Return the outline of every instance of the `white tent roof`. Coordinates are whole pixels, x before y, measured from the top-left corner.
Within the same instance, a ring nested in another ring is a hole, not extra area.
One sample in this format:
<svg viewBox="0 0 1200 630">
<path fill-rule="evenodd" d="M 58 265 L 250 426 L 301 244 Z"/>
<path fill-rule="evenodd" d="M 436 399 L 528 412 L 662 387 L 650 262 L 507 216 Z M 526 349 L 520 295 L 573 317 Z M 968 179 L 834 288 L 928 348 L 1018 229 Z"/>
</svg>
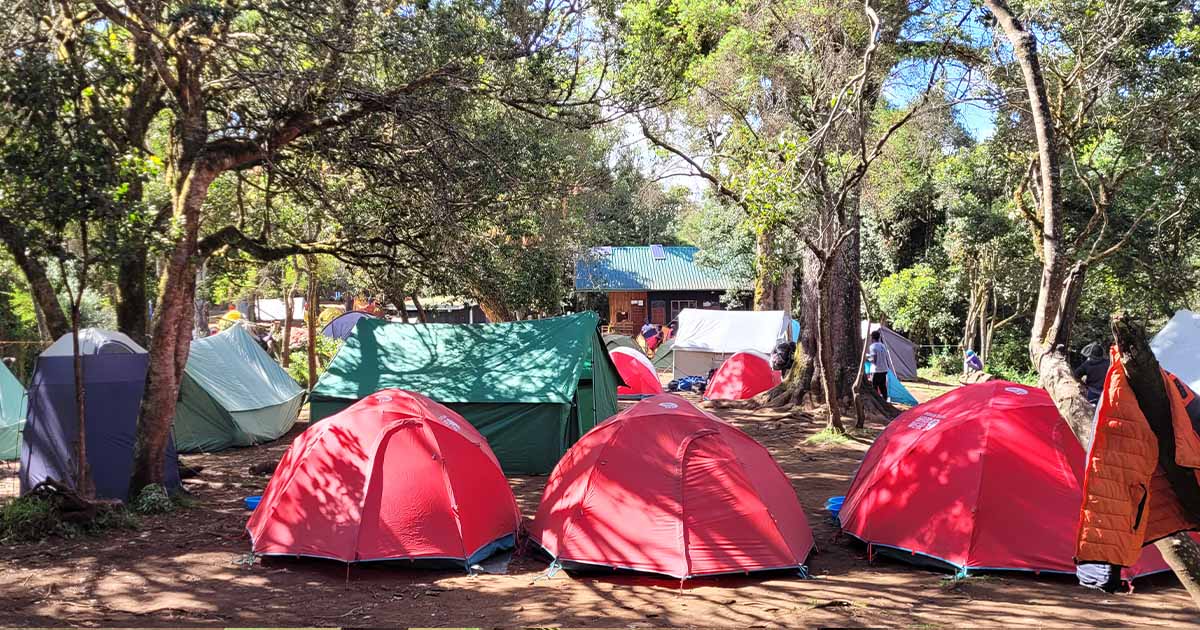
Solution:
<svg viewBox="0 0 1200 630">
<path fill-rule="evenodd" d="M 1151 347 L 1162 367 L 1176 375 L 1195 391 L 1200 391 L 1200 314 L 1187 310 L 1179 310 L 1151 341 Z"/>
<path fill-rule="evenodd" d="M 80 355 L 90 355 L 104 353 L 118 353 L 125 352 L 143 354 L 147 351 L 123 333 L 93 328 L 87 328 L 79 330 Z M 73 356 L 74 352 L 73 335 L 69 333 L 62 336 L 44 351 L 41 356 L 47 357 L 64 356 Z"/>
<path fill-rule="evenodd" d="M 281 321 L 285 319 L 285 302 L 281 299 L 259 299 L 257 302 L 257 314 L 256 321 Z M 304 298 L 293 298 L 292 319 L 302 319 L 304 314 Z"/>
<path fill-rule="evenodd" d="M 789 319 L 784 311 L 735 311 L 692 309 L 681 310 L 678 316 L 678 330 L 675 336 L 675 349 L 719 353 L 734 353 L 742 351 L 751 351 L 769 355 L 778 343 L 786 339 Z"/>
</svg>

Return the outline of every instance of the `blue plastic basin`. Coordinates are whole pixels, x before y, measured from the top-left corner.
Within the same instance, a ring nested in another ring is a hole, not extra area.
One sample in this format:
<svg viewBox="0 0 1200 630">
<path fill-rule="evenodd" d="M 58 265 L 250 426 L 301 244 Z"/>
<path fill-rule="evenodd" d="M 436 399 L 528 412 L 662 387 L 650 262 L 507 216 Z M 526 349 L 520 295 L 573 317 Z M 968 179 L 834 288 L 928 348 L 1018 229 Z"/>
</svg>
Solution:
<svg viewBox="0 0 1200 630">
<path fill-rule="evenodd" d="M 246 509 L 250 510 L 254 510 L 259 504 L 261 500 L 261 495 L 255 496 L 245 497 L 244 501 Z"/>
</svg>

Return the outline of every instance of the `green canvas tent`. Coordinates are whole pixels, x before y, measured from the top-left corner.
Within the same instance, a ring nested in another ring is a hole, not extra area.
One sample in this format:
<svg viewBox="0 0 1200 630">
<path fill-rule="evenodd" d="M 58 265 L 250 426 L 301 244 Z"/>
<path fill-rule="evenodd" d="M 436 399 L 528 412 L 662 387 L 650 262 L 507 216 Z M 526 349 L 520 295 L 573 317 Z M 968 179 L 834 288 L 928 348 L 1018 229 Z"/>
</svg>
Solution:
<svg viewBox="0 0 1200 630">
<path fill-rule="evenodd" d="M 194 340 L 191 345 L 176 412 L 174 431 L 176 448 L 181 452 L 213 452 L 236 446 L 248 446 L 276 439 L 285 434 L 294 424 L 303 401 L 304 390 L 264 351 L 242 325 L 235 325 L 217 335 Z"/>
<path fill-rule="evenodd" d="M 548 474 L 568 447 L 591 428 L 617 412 L 616 388 L 621 382 L 597 328 L 598 315 L 588 312 L 548 319 L 488 324 L 410 324 L 361 319 L 318 381 L 311 395 L 311 417 L 315 421 L 338 412 L 358 400 L 384 388 L 399 388 L 421 393 L 459 412 L 486 437 L 506 473 Z"/>
<path fill-rule="evenodd" d="M 0 460 L 15 460 L 20 458 L 21 434 L 27 414 L 27 397 L 25 389 L 4 364 L 0 362 Z"/>
<path fill-rule="evenodd" d="M 675 339 L 671 338 L 664 343 L 656 350 L 652 363 L 657 371 L 669 371 L 673 369 Z"/>
</svg>

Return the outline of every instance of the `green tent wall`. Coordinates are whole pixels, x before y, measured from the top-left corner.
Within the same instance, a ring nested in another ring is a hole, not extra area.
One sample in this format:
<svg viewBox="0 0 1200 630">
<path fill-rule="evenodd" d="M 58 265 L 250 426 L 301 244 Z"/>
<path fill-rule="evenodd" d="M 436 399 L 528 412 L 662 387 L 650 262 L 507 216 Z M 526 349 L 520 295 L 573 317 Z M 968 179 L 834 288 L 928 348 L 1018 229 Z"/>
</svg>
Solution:
<svg viewBox="0 0 1200 630">
<path fill-rule="evenodd" d="M 216 335 L 193 341 L 180 390 L 174 429 L 176 448 L 181 452 L 213 452 L 236 446 L 250 446 L 279 438 L 293 427 L 303 401 L 304 391 L 257 343 L 242 325 L 236 325 Z"/>
<path fill-rule="evenodd" d="M 561 456 L 582 434 L 617 412 L 616 389 L 619 379 L 597 327 L 598 316 L 591 312 L 545 319 L 491 324 L 409 324 L 362 319 L 317 382 L 311 396 L 311 419 L 318 421 L 381 389 L 398 388 L 422 393 L 460 413 L 484 435 L 507 473 L 545 474 L 551 471 Z"/>
<path fill-rule="evenodd" d="M 0 362 L 0 460 L 15 460 L 20 458 L 21 433 L 27 414 L 27 397 L 25 389 L 4 364 Z"/>
</svg>

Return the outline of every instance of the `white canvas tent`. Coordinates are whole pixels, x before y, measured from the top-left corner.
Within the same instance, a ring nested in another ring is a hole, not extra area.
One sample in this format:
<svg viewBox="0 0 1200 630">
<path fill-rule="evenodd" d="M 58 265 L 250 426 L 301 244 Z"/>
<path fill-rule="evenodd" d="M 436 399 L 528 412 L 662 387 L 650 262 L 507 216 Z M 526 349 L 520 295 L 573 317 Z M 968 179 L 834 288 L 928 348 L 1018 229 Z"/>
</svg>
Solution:
<svg viewBox="0 0 1200 630">
<path fill-rule="evenodd" d="M 892 362 L 893 372 L 900 380 L 914 380 L 918 378 L 917 369 L 917 345 L 902 335 L 879 323 L 871 323 L 869 332 L 880 331 L 881 341 L 888 350 L 889 356 Z M 861 330 L 864 340 L 869 336 L 867 321 L 861 321 Z"/>
<path fill-rule="evenodd" d="M 1200 392 L 1200 314 L 1187 310 L 1179 310 L 1151 341 L 1151 347 L 1163 368 L 1173 373 L 1195 391 Z"/>
<path fill-rule="evenodd" d="M 747 351 L 769 356 L 778 343 L 787 339 L 789 319 L 784 311 L 731 311 L 696 309 L 683 309 L 678 316 L 678 330 L 674 338 L 673 355 L 673 378 L 688 376 L 706 376 L 710 370 L 718 368 L 725 359 L 738 352 Z"/>
</svg>

